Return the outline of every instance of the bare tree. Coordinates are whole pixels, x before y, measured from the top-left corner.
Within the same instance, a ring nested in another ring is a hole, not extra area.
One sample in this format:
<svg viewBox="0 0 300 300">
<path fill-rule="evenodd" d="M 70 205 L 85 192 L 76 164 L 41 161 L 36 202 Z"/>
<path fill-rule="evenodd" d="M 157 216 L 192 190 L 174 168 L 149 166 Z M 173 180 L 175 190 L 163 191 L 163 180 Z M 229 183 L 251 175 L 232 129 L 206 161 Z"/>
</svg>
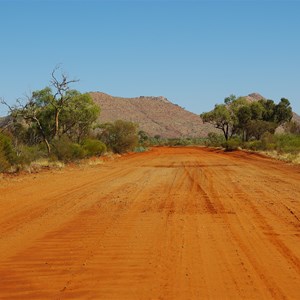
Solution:
<svg viewBox="0 0 300 300">
<path fill-rule="evenodd" d="M 70 84 L 73 83 L 80 81 L 75 79 L 69 80 L 66 74 L 62 73 L 61 72 L 61 77 L 60 79 L 54 74 L 59 70 L 60 66 L 56 66 L 58 67 L 55 67 L 51 74 L 52 79 L 50 80 L 51 86 L 55 89 L 54 93 L 50 99 L 50 103 L 53 107 L 55 112 L 54 117 L 55 115 L 55 120 L 54 137 L 57 137 L 59 134 L 59 118 L 60 114 L 63 109 L 68 103 L 72 96 L 69 92 L 70 92 Z"/>
</svg>

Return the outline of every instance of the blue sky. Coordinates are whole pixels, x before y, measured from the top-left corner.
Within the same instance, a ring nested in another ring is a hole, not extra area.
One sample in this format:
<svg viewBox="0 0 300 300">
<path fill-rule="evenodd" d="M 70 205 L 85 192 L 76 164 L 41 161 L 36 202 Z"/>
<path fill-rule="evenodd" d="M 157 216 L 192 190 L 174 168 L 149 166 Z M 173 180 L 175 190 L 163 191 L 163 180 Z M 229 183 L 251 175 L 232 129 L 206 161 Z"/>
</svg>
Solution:
<svg viewBox="0 0 300 300">
<path fill-rule="evenodd" d="M 71 0 L 59 1 L 51 0 L 29 1 L 0 0 L 0 96 L 10 103 L 14 103 L 16 99 L 48 85 L 51 72 L 56 65 L 61 63 L 64 71 L 72 78 L 77 78 L 81 81 L 72 87 L 82 92 L 93 91 L 101 91 L 117 96 L 131 97 L 143 95 L 164 96 L 173 102 L 197 114 L 212 109 L 215 103 L 220 103 L 229 94 L 246 95 L 252 92 L 259 92 L 264 96 L 277 102 L 283 97 L 288 98 L 296 112 L 300 113 L 300 1 L 272 1 L 268 0 L 252 1 L 196 1 L 148 0 L 134 1 L 105 1 Z M 5 114 L 5 108 L 0 105 L 0 115 Z"/>
</svg>

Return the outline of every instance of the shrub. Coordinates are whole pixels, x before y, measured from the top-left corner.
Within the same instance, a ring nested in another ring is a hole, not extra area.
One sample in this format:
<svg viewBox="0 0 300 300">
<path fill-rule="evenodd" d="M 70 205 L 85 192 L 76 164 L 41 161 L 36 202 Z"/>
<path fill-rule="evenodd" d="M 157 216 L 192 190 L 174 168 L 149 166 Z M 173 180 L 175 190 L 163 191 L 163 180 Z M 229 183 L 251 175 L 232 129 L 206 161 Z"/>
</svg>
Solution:
<svg viewBox="0 0 300 300">
<path fill-rule="evenodd" d="M 285 134 L 279 134 L 281 135 L 276 135 L 274 136 L 276 144 L 276 150 L 279 152 L 290 153 L 295 154 L 300 152 L 300 137 L 299 135 Z"/>
<path fill-rule="evenodd" d="M 139 140 L 137 132 L 137 125 L 131 122 L 120 120 L 118 120 L 113 123 L 110 123 L 102 125 L 102 133 L 100 134 L 100 138 L 113 152 L 118 153 L 123 153 L 133 151 L 138 144 L 138 140 Z"/>
<path fill-rule="evenodd" d="M 145 147 L 149 146 L 150 144 L 149 137 L 147 133 L 141 130 L 138 132 L 139 144 L 140 146 Z"/>
<path fill-rule="evenodd" d="M 3 172 L 7 170 L 11 166 L 6 157 L 4 152 L 1 148 L 0 146 L 0 172 Z"/>
<path fill-rule="evenodd" d="M 188 139 L 180 138 L 168 138 L 170 139 L 166 139 L 166 142 L 165 140 L 164 145 L 169 146 L 185 146 L 189 145 L 189 141 Z"/>
<path fill-rule="evenodd" d="M 149 145 L 154 146 L 163 146 L 168 144 L 168 140 L 160 137 L 161 136 L 156 135 L 155 137 L 150 137 L 149 140 Z"/>
<path fill-rule="evenodd" d="M 17 157 L 16 153 L 13 148 L 12 142 L 10 138 L 2 133 L 0 133 L 0 172 L 6 171 L 9 167 L 17 163 Z"/>
<path fill-rule="evenodd" d="M 299 135 L 287 134 L 278 134 L 274 135 L 269 133 L 265 133 L 262 137 L 261 140 L 256 140 L 245 143 L 244 146 L 245 148 L 253 150 L 273 151 L 275 150 L 279 153 L 286 153 L 295 154 L 300 153 L 300 137 Z"/>
<path fill-rule="evenodd" d="M 240 139 L 236 138 L 231 138 L 233 139 L 230 139 L 221 145 L 225 148 L 226 151 L 232 151 L 237 150 L 240 146 L 241 148 L 242 143 Z"/>
<path fill-rule="evenodd" d="M 135 152 L 139 153 L 147 151 L 147 148 L 143 146 L 139 146 L 135 148 L 134 151 Z"/>
<path fill-rule="evenodd" d="M 224 136 L 224 135 L 219 134 L 212 132 L 210 132 L 205 142 L 205 145 L 209 147 L 219 147 L 226 142 Z"/>
<path fill-rule="evenodd" d="M 267 132 L 262 136 L 261 141 L 261 150 L 270 151 L 274 150 L 276 147 L 276 143 L 274 134 L 272 134 L 268 132 Z"/>
<path fill-rule="evenodd" d="M 19 155 L 18 156 L 18 163 L 21 165 L 27 165 L 34 161 L 39 160 L 37 159 L 43 158 L 47 156 L 47 152 L 46 149 L 44 149 L 42 145 L 35 145 L 31 146 L 21 145 L 18 150 Z"/>
<path fill-rule="evenodd" d="M 66 162 L 68 162 L 84 158 L 85 154 L 85 152 L 81 145 L 72 142 L 68 137 L 64 136 L 59 139 L 60 140 L 55 140 L 52 142 L 53 150 L 53 154 L 60 160 Z"/>
<path fill-rule="evenodd" d="M 106 145 L 102 142 L 98 140 L 92 139 L 85 139 L 82 146 L 85 151 L 85 155 L 89 157 L 92 156 L 98 156 L 103 155 L 106 151 L 107 150 Z"/>
<path fill-rule="evenodd" d="M 259 150 L 264 150 L 263 147 L 262 141 L 258 140 L 253 140 L 255 141 L 250 141 L 246 143 L 244 143 L 244 148 L 256 151 Z"/>
</svg>

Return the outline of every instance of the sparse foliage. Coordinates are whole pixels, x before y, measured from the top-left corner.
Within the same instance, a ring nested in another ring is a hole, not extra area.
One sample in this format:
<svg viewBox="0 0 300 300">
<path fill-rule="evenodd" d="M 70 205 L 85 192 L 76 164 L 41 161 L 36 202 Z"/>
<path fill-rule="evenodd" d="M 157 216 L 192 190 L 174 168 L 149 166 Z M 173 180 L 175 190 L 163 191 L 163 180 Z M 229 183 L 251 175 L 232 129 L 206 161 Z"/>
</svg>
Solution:
<svg viewBox="0 0 300 300">
<path fill-rule="evenodd" d="M 78 80 L 68 80 L 67 76 L 62 73 L 60 81 L 55 74 L 57 67 L 52 73 L 51 86 L 34 92 L 23 101 L 18 100 L 14 106 L 9 106 L 5 101 L 1 101 L 9 108 L 11 120 L 11 132 L 19 132 L 16 136 L 27 143 L 32 145 L 37 144 L 43 141 L 47 149 L 50 156 L 53 141 L 59 139 L 63 136 L 67 136 L 72 141 L 79 143 L 88 135 L 100 112 L 100 108 L 93 102 L 89 94 L 82 94 L 75 90 L 70 89 L 70 84 Z"/>
</svg>

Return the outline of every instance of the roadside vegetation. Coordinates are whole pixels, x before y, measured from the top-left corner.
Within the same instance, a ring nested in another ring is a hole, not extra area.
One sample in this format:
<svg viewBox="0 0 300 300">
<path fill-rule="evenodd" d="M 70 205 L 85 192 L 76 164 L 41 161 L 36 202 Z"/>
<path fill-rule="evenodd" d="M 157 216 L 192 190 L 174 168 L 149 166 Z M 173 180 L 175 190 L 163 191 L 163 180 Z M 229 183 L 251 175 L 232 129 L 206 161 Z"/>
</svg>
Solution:
<svg viewBox="0 0 300 300">
<path fill-rule="evenodd" d="M 3 98 L 0 102 L 8 108 L 10 114 L 2 122 L 0 129 L 0 172 L 8 171 L 13 172 L 27 168 L 40 162 L 44 166 L 55 165 L 87 158 L 94 156 L 102 156 L 108 151 L 116 153 L 123 153 L 135 150 L 139 145 L 139 138 L 137 125 L 129 122 L 119 120 L 113 123 L 103 124 L 98 124 L 100 109 L 93 101 L 89 94 L 82 94 L 71 87 L 78 80 L 71 80 L 64 74 L 57 75 L 59 68 L 55 68 L 51 75 L 50 85 L 41 90 L 35 91 L 23 100 L 17 100 L 13 106 L 9 105 Z"/>
<path fill-rule="evenodd" d="M 224 104 L 217 104 L 213 110 L 200 115 L 203 121 L 213 124 L 217 128 L 221 130 L 223 134 L 210 133 L 207 140 L 206 145 L 216 147 L 224 147 L 228 152 L 240 148 L 263 152 L 274 157 L 290 161 L 300 162 L 300 124 L 292 121 L 292 109 L 288 99 L 282 98 L 277 105 L 273 100 L 262 99 L 251 103 L 242 97 L 238 98 L 232 95 L 224 99 Z"/>
<path fill-rule="evenodd" d="M 70 87 L 78 81 L 70 79 L 64 74 L 59 72 L 59 68 L 55 68 L 51 74 L 51 78 L 49 86 L 33 92 L 23 100 L 18 99 L 14 105 L 9 105 L 3 98 L 0 102 L 8 108 L 9 114 L 6 118 L 0 118 L 0 172 L 14 172 L 21 170 L 41 167 L 60 166 L 66 163 L 103 155 L 110 153 L 142 152 L 153 146 L 188 146 L 199 145 L 213 147 L 222 147 L 229 151 L 241 148 L 257 151 L 262 151 L 274 156 L 290 161 L 300 161 L 300 125 L 292 120 L 292 109 L 288 99 L 282 98 L 277 104 L 272 100 L 262 99 L 258 101 L 250 102 L 245 98 L 232 95 L 226 98 L 223 104 L 217 104 L 214 109 L 201 115 L 203 121 L 213 124 L 223 134 L 210 133 L 207 138 L 179 138 L 167 139 L 157 135 L 153 137 L 148 136 L 146 132 L 138 130 L 138 125 L 128 121 L 118 120 L 112 123 L 99 124 L 100 109 L 87 92 L 83 94 Z M 282 133 L 277 132 L 280 127 Z"/>
</svg>

